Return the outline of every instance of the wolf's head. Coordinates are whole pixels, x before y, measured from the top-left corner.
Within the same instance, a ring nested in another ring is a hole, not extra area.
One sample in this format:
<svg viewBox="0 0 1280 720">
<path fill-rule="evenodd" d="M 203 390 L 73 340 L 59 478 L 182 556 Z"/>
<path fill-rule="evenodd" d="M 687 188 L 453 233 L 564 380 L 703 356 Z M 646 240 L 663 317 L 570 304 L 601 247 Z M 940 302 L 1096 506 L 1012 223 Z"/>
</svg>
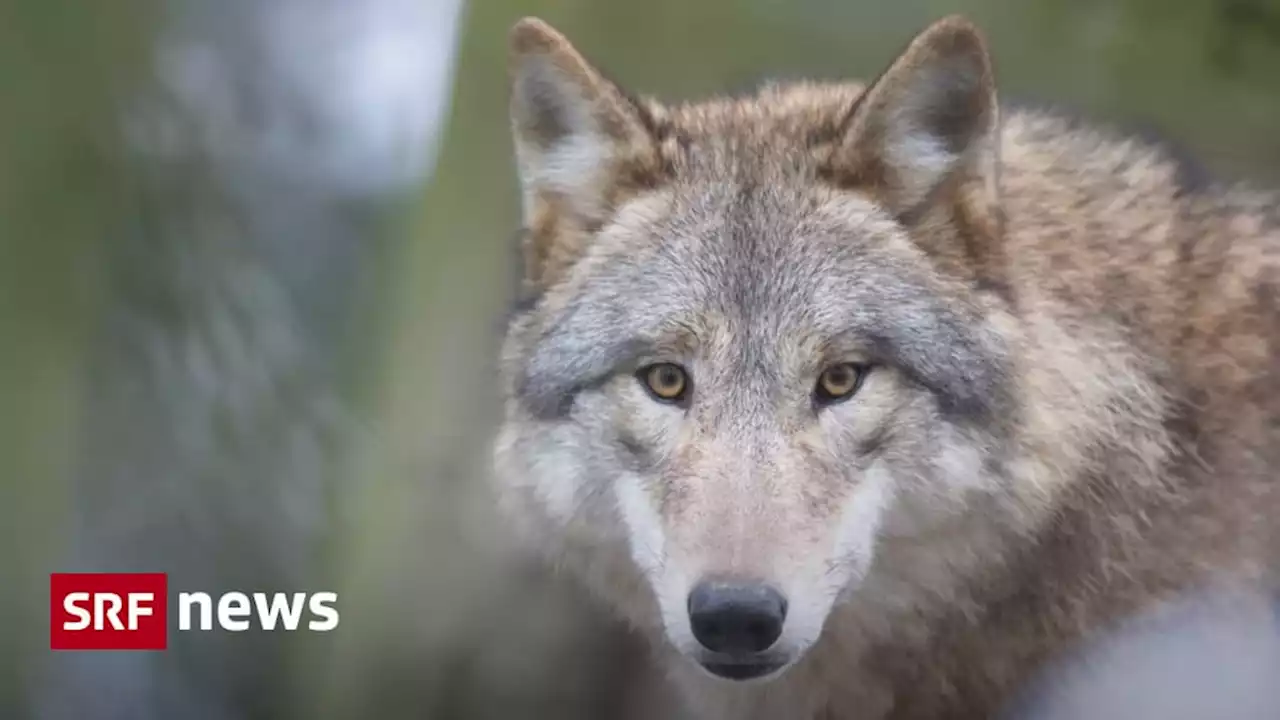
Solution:
<svg viewBox="0 0 1280 720">
<path fill-rule="evenodd" d="M 929 579 L 982 560 L 983 542 L 961 532 L 972 526 L 1016 528 L 1035 512 L 1043 487 L 1014 480 L 1020 424 L 1036 425 L 1017 400 L 1018 330 L 1004 283 L 997 190 L 997 109 L 990 63 L 978 31 L 953 17 L 928 28 L 873 84 L 772 87 L 755 96 L 671 108 L 630 96 L 586 62 L 560 34 L 538 20 L 522 20 L 511 33 L 512 122 L 524 200 L 526 301 L 510 327 L 503 355 L 508 414 L 496 447 L 501 491 L 514 519 L 530 524 L 544 545 L 641 623 L 652 622 L 680 650 L 716 675 L 738 679 L 769 676 L 795 660 L 818 639 L 835 603 L 862 603 L 860 593 L 930 592 Z"/>
</svg>

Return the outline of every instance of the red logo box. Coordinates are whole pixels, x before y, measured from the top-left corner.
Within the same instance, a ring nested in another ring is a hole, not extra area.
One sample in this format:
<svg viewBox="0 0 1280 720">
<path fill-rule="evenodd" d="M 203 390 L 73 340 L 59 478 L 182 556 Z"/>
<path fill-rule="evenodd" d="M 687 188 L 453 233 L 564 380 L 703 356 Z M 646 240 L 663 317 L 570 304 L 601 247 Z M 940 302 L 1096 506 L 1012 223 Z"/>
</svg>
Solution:
<svg viewBox="0 0 1280 720">
<path fill-rule="evenodd" d="M 50 648 L 54 650 L 164 650 L 167 646 L 167 573 L 52 573 L 50 577 Z"/>
</svg>

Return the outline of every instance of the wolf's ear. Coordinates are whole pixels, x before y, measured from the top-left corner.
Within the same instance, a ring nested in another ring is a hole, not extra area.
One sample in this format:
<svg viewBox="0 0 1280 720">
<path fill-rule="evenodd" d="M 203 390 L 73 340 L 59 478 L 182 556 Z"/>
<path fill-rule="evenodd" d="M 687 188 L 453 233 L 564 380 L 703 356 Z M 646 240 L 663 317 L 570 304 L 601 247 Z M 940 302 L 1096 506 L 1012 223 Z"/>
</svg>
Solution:
<svg viewBox="0 0 1280 720">
<path fill-rule="evenodd" d="M 539 19 L 527 18 L 518 22 L 509 33 L 510 117 L 522 191 L 526 281 L 535 286 L 545 285 L 580 253 L 588 235 L 608 219 L 625 190 L 656 181 L 656 146 L 645 111 L 585 60 L 560 33 Z"/>
<path fill-rule="evenodd" d="M 935 23 L 917 36 L 890 67 L 865 92 L 849 115 L 842 138 L 831 159 L 831 170 L 843 184 L 865 188 L 900 218 L 921 211 L 943 184 L 956 179 L 984 195 L 987 202 L 994 202 L 997 158 L 997 102 L 991 62 L 981 33 L 963 17 L 951 16 Z"/>
</svg>

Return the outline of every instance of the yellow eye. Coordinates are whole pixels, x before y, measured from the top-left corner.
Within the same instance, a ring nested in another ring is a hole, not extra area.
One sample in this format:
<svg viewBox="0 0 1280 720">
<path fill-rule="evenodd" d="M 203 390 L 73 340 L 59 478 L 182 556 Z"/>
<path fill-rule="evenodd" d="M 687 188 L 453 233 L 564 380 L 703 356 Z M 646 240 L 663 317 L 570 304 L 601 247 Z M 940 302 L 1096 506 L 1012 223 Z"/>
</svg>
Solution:
<svg viewBox="0 0 1280 720">
<path fill-rule="evenodd" d="M 821 403 L 828 404 L 849 398 L 859 389 L 866 372 L 866 366 L 853 363 L 843 363 L 827 367 L 819 377 L 815 392 L 816 399 Z"/>
<path fill-rule="evenodd" d="M 658 363 L 641 369 L 639 376 L 647 389 L 656 399 L 667 402 L 677 402 L 683 399 L 687 391 L 688 385 L 687 375 L 682 367 L 672 363 Z"/>
</svg>

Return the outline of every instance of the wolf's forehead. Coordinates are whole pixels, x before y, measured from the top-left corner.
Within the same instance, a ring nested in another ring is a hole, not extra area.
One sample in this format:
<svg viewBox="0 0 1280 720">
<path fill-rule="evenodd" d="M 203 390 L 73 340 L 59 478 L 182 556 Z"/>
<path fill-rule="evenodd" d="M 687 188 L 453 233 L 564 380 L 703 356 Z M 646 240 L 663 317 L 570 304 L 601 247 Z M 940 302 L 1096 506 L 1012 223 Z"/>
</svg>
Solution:
<svg viewBox="0 0 1280 720">
<path fill-rule="evenodd" d="M 813 188 L 788 184 L 764 185 L 730 181 L 695 192 L 661 192 L 625 208 L 575 269 L 573 280 L 539 310 L 544 315 L 518 387 L 535 413 L 555 415 L 577 388 L 589 387 L 666 345 L 673 336 L 699 347 L 713 341 L 732 356 L 733 365 L 772 366 L 778 371 L 816 358 L 805 349 L 848 338 L 876 361 L 892 365 L 939 395 L 942 406 L 966 413 L 987 412 L 1000 405 L 1005 365 L 1002 341 L 984 328 L 979 310 L 947 284 L 940 284 L 927 259 L 873 203 L 849 197 L 825 198 Z M 719 332 L 709 332 L 711 319 L 719 323 Z"/>
<path fill-rule="evenodd" d="M 751 178 L 731 178 L 719 183 L 673 189 L 661 215 L 629 229 L 628 236 L 638 236 L 652 249 L 638 258 L 628 238 L 619 238 L 616 261 L 630 268 L 633 279 L 646 288 L 644 292 L 631 294 L 650 302 L 661 296 L 668 311 L 723 317 L 739 328 L 788 325 L 793 330 L 836 331 L 840 322 L 853 319 L 831 317 L 849 305 L 872 306 L 895 294 L 892 287 L 910 279 L 911 269 L 899 261 L 905 248 L 890 222 L 870 201 L 847 196 L 832 199 L 829 192 L 799 183 L 762 184 Z"/>
<path fill-rule="evenodd" d="M 691 335 L 696 346 L 713 341 L 737 360 L 777 365 L 811 361 L 823 350 L 860 350 L 879 361 L 896 366 L 937 392 L 949 407 L 987 408 L 997 400 L 1005 363 L 1002 342 L 985 329 L 980 311 L 964 293 L 940 277 L 925 254 L 871 200 L 801 184 L 757 184 L 737 179 L 666 198 L 666 216 L 648 215 L 649 221 L 632 239 L 649 243 L 650 252 L 640 253 L 617 246 L 615 258 L 625 269 L 618 286 L 600 282 L 595 288 L 623 306 L 610 320 L 613 333 L 631 327 L 631 336 L 643 340 L 675 334 Z"/>
<path fill-rule="evenodd" d="M 693 103 L 665 106 L 651 100 L 646 107 L 653 118 L 664 165 L 673 169 L 677 182 L 714 183 L 735 177 L 764 183 L 797 178 L 811 178 L 817 168 L 818 149 L 836 141 L 851 108 L 862 91 L 862 85 L 855 83 L 801 83 L 767 84 L 748 95 L 714 98 Z"/>
</svg>

